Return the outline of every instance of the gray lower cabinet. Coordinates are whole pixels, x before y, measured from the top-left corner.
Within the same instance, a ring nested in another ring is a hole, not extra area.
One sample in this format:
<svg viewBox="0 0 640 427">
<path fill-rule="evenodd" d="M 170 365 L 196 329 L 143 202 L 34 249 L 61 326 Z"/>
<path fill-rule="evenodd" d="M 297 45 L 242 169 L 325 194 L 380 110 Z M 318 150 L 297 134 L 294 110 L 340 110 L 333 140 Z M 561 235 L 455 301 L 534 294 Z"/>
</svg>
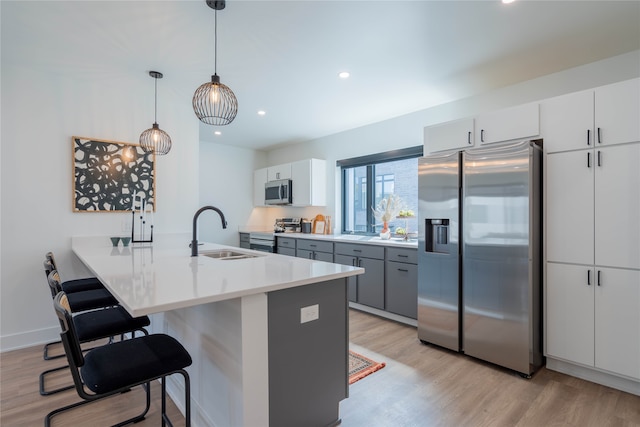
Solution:
<svg viewBox="0 0 640 427">
<path fill-rule="evenodd" d="M 276 236 L 276 249 L 277 253 L 290 256 L 296 256 L 296 238 L 284 237 Z"/>
<path fill-rule="evenodd" d="M 239 247 L 241 248 L 250 249 L 250 238 L 249 233 L 239 232 L 240 236 L 239 241 L 240 242 Z"/>
<path fill-rule="evenodd" d="M 299 239 L 297 240 L 296 255 L 298 257 L 311 259 L 328 262 L 334 262 L 333 247 L 333 243 L 331 242 L 313 240 Z"/>
<path fill-rule="evenodd" d="M 385 284 L 386 312 L 387 311 L 411 318 L 417 319 L 417 249 L 411 249 L 387 247 L 386 251 Z"/>
<path fill-rule="evenodd" d="M 384 247 L 380 246 L 337 243 L 335 245 L 334 261 L 341 264 L 358 266 L 365 269 L 365 273 L 357 276 L 355 283 L 350 282 L 349 287 L 349 299 L 354 302 L 385 310 L 385 300 Z M 354 287 L 355 289 L 355 300 L 354 297 Z"/>
</svg>

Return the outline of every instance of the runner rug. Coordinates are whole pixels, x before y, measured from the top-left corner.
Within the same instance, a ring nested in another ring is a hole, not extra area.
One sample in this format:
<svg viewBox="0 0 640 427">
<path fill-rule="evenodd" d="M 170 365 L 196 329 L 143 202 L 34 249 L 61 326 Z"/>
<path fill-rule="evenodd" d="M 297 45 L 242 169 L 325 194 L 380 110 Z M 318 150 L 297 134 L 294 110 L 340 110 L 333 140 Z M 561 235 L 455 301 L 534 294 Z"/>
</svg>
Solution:
<svg viewBox="0 0 640 427">
<path fill-rule="evenodd" d="M 349 350 L 349 384 L 352 384 L 368 375 L 369 375 L 381 369 L 385 366 L 385 363 L 376 362 L 357 353 Z"/>
</svg>

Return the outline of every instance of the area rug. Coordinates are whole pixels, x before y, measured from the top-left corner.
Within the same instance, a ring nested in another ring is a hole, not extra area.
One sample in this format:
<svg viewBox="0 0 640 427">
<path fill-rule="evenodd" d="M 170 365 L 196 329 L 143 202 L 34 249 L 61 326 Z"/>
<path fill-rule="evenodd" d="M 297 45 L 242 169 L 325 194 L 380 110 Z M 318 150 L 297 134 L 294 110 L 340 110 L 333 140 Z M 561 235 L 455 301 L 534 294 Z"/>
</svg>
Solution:
<svg viewBox="0 0 640 427">
<path fill-rule="evenodd" d="M 349 384 L 352 384 L 361 379 L 381 369 L 385 366 L 385 363 L 376 362 L 359 354 L 349 350 Z"/>
</svg>

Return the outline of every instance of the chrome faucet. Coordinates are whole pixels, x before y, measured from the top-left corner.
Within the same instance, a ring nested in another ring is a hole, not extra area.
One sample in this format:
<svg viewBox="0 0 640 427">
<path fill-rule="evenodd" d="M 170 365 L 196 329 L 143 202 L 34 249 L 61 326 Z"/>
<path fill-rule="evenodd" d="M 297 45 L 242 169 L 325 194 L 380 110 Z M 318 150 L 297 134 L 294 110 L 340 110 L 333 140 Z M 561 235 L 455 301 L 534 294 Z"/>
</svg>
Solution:
<svg viewBox="0 0 640 427">
<path fill-rule="evenodd" d="M 193 257 L 198 256 L 197 226 L 197 219 L 201 213 L 207 210 L 214 210 L 220 215 L 222 223 L 222 228 L 225 229 L 227 228 L 227 222 L 221 210 L 213 206 L 204 206 L 197 211 L 194 216 L 193 221 L 193 234 L 191 243 L 190 248 L 191 246 L 191 256 Z"/>
</svg>

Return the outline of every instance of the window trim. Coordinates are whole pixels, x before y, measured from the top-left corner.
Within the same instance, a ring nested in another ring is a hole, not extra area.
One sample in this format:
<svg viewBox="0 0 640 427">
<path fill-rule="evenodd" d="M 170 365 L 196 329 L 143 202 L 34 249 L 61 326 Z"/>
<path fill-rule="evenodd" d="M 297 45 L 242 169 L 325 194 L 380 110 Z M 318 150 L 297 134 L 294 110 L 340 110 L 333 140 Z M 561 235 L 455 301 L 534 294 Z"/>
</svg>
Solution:
<svg viewBox="0 0 640 427">
<path fill-rule="evenodd" d="M 363 232 L 347 231 L 345 222 L 346 212 L 345 196 L 347 189 L 346 169 L 365 166 L 367 167 L 367 172 L 366 176 L 367 182 L 367 198 L 366 202 L 367 206 L 372 206 L 375 195 L 375 179 L 372 165 L 395 161 L 421 157 L 423 156 L 423 145 L 411 147 L 347 159 L 337 160 L 335 165 L 341 168 L 341 234 L 350 234 L 375 235 L 375 219 L 372 209 L 367 209 L 367 231 Z"/>
</svg>

